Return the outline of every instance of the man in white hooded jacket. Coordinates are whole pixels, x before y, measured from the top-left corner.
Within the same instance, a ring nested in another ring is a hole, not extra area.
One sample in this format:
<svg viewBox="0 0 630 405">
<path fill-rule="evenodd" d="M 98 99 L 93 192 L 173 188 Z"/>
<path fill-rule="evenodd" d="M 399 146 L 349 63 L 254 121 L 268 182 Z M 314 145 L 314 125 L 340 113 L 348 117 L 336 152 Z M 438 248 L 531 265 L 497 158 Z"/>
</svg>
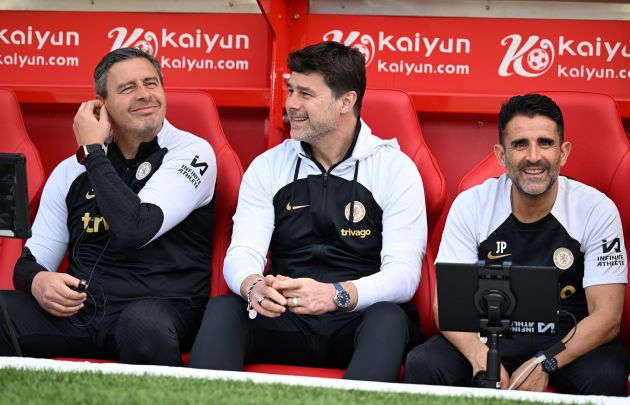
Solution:
<svg viewBox="0 0 630 405">
<path fill-rule="evenodd" d="M 210 301 L 190 358 L 191 367 L 242 371 L 245 361 L 347 369 L 344 378 L 380 381 L 398 381 L 401 361 L 406 347 L 415 337 L 417 317 L 410 302 L 419 284 L 421 261 L 426 248 L 427 228 L 422 181 L 415 165 L 399 148 L 396 140 L 385 141 L 375 136 L 360 116 L 361 103 L 366 86 L 365 60 L 357 50 L 335 42 L 323 42 L 292 53 L 287 61 L 290 71 L 286 108 L 291 124 L 291 139 L 256 158 L 245 174 L 241 187 L 232 240 L 224 266 L 224 276 L 234 295 L 218 297 Z M 268 250 L 271 263 L 269 271 L 263 276 Z"/>
</svg>

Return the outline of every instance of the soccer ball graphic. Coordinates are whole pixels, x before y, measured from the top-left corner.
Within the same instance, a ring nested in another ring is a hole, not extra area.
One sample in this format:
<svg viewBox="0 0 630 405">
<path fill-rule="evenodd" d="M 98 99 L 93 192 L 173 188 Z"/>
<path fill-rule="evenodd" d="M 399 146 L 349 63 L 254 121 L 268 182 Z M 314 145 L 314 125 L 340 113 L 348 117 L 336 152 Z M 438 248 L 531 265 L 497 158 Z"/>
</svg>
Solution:
<svg viewBox="0 0 630 405">
<path fill-rule="evenodd" d="M 150 55 L 156 56 L 154 54 L 154 50 L 151 44 L 147 41 L 142 40 L 137 42 L 134 46 L 134 47 L 139 49 Z"/>
<path fill-rule="evenodd" d="M 539 48 L 535 48 L 530 51 L 527 56 L 527 62 L 530 68 L 535 71 L 541 71 L 547 68 L 550 62 L 550 58 L 548 53 L 543 49 Z"/>
</svg>

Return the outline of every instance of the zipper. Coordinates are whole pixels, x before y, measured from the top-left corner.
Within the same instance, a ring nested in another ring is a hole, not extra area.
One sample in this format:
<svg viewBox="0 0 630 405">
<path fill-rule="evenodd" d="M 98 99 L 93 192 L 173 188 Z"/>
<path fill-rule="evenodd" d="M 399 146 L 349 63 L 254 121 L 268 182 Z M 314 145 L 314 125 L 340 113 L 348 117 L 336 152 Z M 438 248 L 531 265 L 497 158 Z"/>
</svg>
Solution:
<svg viewBox="0 0 630 405">
<path fill-rule="evenodd" d="M 326 216 L 327 210 L 327 190 L 328 178 L 329 172 L 324 171 L 323 176 L 323 191 L 322 195 L 321 214 L 319 221 L 320 223 L 319 228 L 323 230 L 325 229 Z"/>
</svg>

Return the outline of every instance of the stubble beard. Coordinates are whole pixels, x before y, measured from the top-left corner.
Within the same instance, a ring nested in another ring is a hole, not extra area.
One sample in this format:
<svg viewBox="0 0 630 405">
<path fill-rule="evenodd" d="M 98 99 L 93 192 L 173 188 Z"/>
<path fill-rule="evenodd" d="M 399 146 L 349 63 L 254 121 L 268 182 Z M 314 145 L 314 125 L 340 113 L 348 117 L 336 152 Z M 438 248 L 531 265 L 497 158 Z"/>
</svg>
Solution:
<svg viewBox="0 0 630 405">
<path fill-rule="evenodd" d="M 546 181 L 546 185 L 542 187 L 538 187 L 534 190 L 530 189 L 533 187 L 527 187 L 527 182 L 524 177 L 527 176 L 521 171 L 527 167 L 517 168 L 508 163 L 508 177 L 509 177 L 519 193 L 527 198 L 534 198 L 548 194 L 559 176 L 559 169 L 555 169 L 554 166 L 547 164 L 543 166 L 548 174 Z M 539 165 L 534 167 L 541 167 Z"/>
</svg>

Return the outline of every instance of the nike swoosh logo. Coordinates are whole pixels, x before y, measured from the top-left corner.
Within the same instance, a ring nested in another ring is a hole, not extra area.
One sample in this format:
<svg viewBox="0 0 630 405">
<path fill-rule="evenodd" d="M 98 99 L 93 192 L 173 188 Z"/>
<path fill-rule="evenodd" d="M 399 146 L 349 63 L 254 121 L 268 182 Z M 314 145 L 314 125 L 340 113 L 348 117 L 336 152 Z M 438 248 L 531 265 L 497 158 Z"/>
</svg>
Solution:
<svg viewBox="0 0 630 405">
<path fill-rule="evenodd" d="M 289 204 L 288 202 L 286 207 L 287 211 L 290 211 L 295 210 L 307 207 L 311 206 L 309 205 L 303 205 L 291 206 L 290 202 Z"/>
<path fill-rule="evenodd" d="M 490 251 L 489 253 L 488 251 L 487 257 L 488 259 L 493 260 L 504 258 L 512 255 L 511 253 L 509 254 L 496 255 L 496 256 Z"/>
<path fill-rule="evenodd" d="M 91 199 L 95 198 L 95 194 L 90 192 L 91 191 L 88 191 L 85 196 L 85 198 L 89 200 L 90 199 Z"/>
</svg>

